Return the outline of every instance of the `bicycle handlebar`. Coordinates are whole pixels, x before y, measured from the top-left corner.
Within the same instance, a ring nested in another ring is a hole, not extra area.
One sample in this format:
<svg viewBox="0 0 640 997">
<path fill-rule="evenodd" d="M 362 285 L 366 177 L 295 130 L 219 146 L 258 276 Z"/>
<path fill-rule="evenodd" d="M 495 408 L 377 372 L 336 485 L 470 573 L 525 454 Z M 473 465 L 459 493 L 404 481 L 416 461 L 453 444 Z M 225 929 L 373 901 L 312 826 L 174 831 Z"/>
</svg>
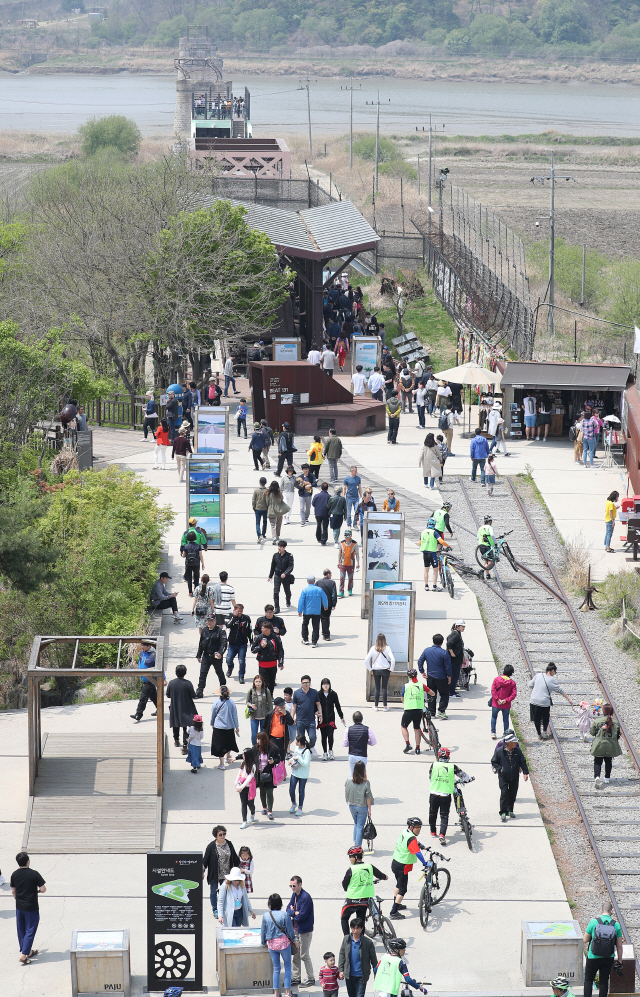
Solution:
<svg viewBox="0 0 640 997">
<path fill-rule="evenodd" d="M 500 540 L 514 532 L 514 530 L 512 529 L 502 534 L 496 538 L 496 540 Z"/>
<path fill-rule="evenodd" d="M 426 848 L 425 851 L 429 852 L 432 857 L 436 857 L 448 862 L 450 861 L 450 857 L 446 857 L 441 853 L 437 852 L 430 848 Z"/>
</svg>

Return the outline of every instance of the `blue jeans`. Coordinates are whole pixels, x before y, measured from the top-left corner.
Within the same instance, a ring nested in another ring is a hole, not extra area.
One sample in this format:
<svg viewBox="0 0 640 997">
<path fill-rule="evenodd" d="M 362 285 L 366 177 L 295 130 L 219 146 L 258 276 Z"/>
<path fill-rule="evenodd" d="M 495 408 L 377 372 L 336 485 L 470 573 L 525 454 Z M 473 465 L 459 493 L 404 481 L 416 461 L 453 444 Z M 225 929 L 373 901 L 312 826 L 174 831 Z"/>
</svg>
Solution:
<svg viewBox="0 0 640 997">
<path fill-rule="evenodd" d="M 610 546 L 614 528 L 614 522 L 607 522 L 605 525 L 605 548 Z"/>
<path fill-rule="evenodd" d="M 267 514 L 267 510 L 254 510 L 255 514 L 256 531 L 258 537 L 265 536 L 266 534 Z"/>
<path fill-rule="evenodd" d="M 298 805 L 301 810 L 303 808 L 307 779 L 305 778 L 299 778 L 293 774 L 291 774 L 289 787 L 290 797 L 292 804 L 296 804 L 296 786 L 298 786 Z"/>
<path fill-rule="evenodd" d="M 247 649 L 247 644 L 235 645 L 229 644 L 226 659 L 227 666 L 233 670 L 233 663 L 236 655 L 238 656 L 239 668 L 239 676 L 244 678 L 245 672 L 245 668 Z"/>
<path fill-rule="evenodd" d="M 348 997 L 364 997 L 366 989 L 366 982 L 362 977 L 350 976 L 345 981 Z"/>
<path fill-rule="evenodd" d="M 217 881 L 213 880 L 210 885 L 210 900 L 214 916 L 217 916 L 217 895 L 220 884 Z"/>
<path fill-rule="evenodd" d="M 425 428 L 425 406 L 419 406 L 418 404 L 417 409 L 418 417 L 419 421 L 419 425 L 423 428 Z"/>
<path fill-rule="evenodd" d="M 352 525 L 352 513 L 354 514 L 359 502 L 359 497 L 353 498 L 347 495 L 346 499 L 347 513 L 347 525 L 350 526 Z"/>
<path fill-rule="evenodd" d="M 498 714 L 502 714 L 503 723 L 505 733 L 509 728 L 509 724 L 510 708 L 503 709 L 499 707 L 492 706 L 491 727 L 491 733 L 496 733 L 496 727 Z"/>
<path fill-rule="evenodd" d="M 433 489 L 434 487 L 435 481 L 435 477 L 423 477 L 423 481 L 425 486 L 428 486 Z"/>
<path fill-rule="evenodd" d="M 593 466 L 594 457 L 596 448 L 597 440 L 595 436 L 593 439 L 583 440 L 583 462 L 586 467 L 587 461 L 587 453 L 590 458 L 590 465 Z"/>
<path fill-rule="evenodd" d="M 350 812 L 354 822 L 353 836 L 354 838 L 354 845 L 361 847 L 363 838 L 363 832 L 368 812 L 367 806 L 361 806 L 349 804 Z"/>
<path fill-rule="evenodd" d="M 316 731 L 316 722 L 315 719 L 311 722 L 297 721 L 297 734 L 306 734 L 311 748 L 315 746 L 317 734 Z"/>
<path fill-rule="evenodd" d="M 243 912 L 241 907 L 234 910 L 232 922 L 232 926 L 242 926 L 243 918 Z"/>
<path fill-rule="evenodd" d="M 251 741 L 254 746 L 257 741 L 257 736 L 258 732 L 264 730 L 265 719 L 256 719 L 250 718 L 251 730 Z"/>
<path fill-rule="evenodd" d="M 481 476 L 481 483 L 485 484 L 485 466 L 486 458 L 472 458 L 472 467 L 471 480 L 474 481 L 476 480 L 477 467 L 480 466 Z"/>
<path fill-rule="evenodd" d="M 291 947 L 289 946 L 281 951 L 269 950 L 271 956 L 273 967 L 273 990 L 280 990 L 280 958 L 281 956 L 284 968 L 284 989 L 290 989 L 292 973 L 291 970 Z"/>
<path fill-rule="evenodd" d="M 228 396 L 228 392 L 229 384 L 232 382 L 233 386 L 234 394 L 236 391 L 236 383 L 234 378 L 229 375 L 225 375 L 225 386 L 223 394 L 226 398 Z"/>
<path fill-rule="evenodd" d="M 39 911 L 28 911 L 16 910 L 16 922 L 17 932 L 21 954 L 27 956 L 32 951 L 33 943 L 40 919 Z"/>
<path fill-rule="evenodd" d="M 176 433 L 175 428 L 175 424 L 177 420 L 169 416 L 167 419 L 169 430 L 169 438 L 172 443 L 174 438 Z"/>
</svg>

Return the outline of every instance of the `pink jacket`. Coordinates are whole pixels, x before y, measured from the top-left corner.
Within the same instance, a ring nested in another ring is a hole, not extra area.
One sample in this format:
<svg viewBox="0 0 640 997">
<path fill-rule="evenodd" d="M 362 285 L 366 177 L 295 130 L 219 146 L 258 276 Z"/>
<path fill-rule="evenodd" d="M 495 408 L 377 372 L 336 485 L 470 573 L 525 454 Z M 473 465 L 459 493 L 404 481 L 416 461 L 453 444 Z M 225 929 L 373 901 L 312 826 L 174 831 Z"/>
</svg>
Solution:
<svg viewBox="0 0 640 997">
<path fill-rule="evenodd" d="M 496 677 L 493 681 L 491 689 L 492 702 L 492 706 L 501 709 L 509 709 L 517 694 L 517 689 L 515 681 L 511 678 L 502 675 Z M 497 700 L 507 700 L 500 704 Z"/>
</svg>

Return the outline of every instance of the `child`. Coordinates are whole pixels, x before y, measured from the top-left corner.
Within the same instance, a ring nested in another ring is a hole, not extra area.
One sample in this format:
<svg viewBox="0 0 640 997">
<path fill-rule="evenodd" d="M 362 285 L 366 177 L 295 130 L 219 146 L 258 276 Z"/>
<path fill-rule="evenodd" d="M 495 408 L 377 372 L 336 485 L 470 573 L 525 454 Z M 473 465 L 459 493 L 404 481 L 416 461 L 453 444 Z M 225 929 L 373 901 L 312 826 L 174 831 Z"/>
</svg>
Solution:
<svg viewBox="0 0 640 997">
<path fill-rule="evenodd" d="M 235 781 L 235 787 L 240 796 L 242 817 L 241 830 L 255 822 L 256 772 L 256 764 L 253 749 L 247 747 L 240 756 L 243 760 Z"/>
<path fill-rule="evenodd" d="M 336 966 L 335 954 L 331 952 L 326 952 L 323 956 L 325 965 L 319 969 L 319 982 L 321 985 L 323 994 L 329 997 L 335 997 L 339 991 L 339 972 Z"/>
<path fill-rule="evenodd" d="M 578 708 L 574 708 L 578 714 L 578 718 L 576 722 L 576 726 L 580 734 L 582 742 L 588 738 L 591 724 L 591 709 L 590 704 L 586 701 L 581 701 Z"/>
<path fill-rule="evenodd" d="M 245 887 L 248 894 L 253 893 L 252 878 L 254 870 L 254 863 L 252 853 L 248 846 L 242 846 L 239 851 L 238 855 L 240 860 L 239 866 L 245 875 Z"/>
<path fill-rule="evenodd" d="M 191 764 L 191 770 L 192 774 L 197 774 L 198 769 L 203 766 L 201 748 L 203 737 L 203 728 L 202 717 L 196 714 L 193 718 L 193 723 L 188 730 L 188 743 L 187 762 Z"/>
<path fill-rule="evenodd" d="M 167 419 L 162 419 L 160 426 L 157 427 L 153 434 L 156 442 L 154 454 L 154 469 L 159 469 L 159 460 L 161 457 L 162 465 L 162 470 L 166 469 L 166 452 L 170 444 L 169 433 L 169 428 Z"/>
<path fill-rule="evenodd" d="M 291 687 L 284 687 L 283 694 L 286 708 L 288 713 L 292 712 L 293 701 L 292 700 L 293 695 L 293 691 Z"/>
<path fill-rule="evenodd" d="M 241 397 L 236 411 L 237 429 L 237 436 L 241 437 L 241 428 L 244 428 L 244 438 L 247 439 L 247 429 L 246 425 L 247 409 L 247 405 L 246 398 Z"/>
<path fill-rule="evenodd" d="M 490 498 L 493 494 L 496 476 L 498 473 L 495 461 L 495 457 L 492 453 L 488 458 L 487 462 L 488 468 L 488 472 L 486 475 L 487 493 Z"/>
<path fill-rule="evenodd" d="M 291 773 L 289 790 L 291 802 L 290 813 L 298 817 L 303 815 L 303 809 L 306 786 L 310 770 L 311 752 L 304 733 L 297 735 L 290 762 L 291 768 Z M 296 786 L 298 790 L 298 804 L 296 808 Z"/>
<path fill-rule="evenodd" d="M 449 450 L 442 434 L 438 434 L 436 438 L 437 445 L 441 456 L 441 473 L 439 479 L 440 483 L 443 479 L 444 465 L 449 454 Z"/>
<path fill-rule="evenodd" d="M 290 508 L 283 520 L 283 525 L 289 525 L 291 510 L 294 504 L 294 496 L 296 488 L 295 471 L 293 467 L 289 466 L 286 470 L 285 476 L 282 481 L 282 493 L 284 501 Z"/>
</svg>

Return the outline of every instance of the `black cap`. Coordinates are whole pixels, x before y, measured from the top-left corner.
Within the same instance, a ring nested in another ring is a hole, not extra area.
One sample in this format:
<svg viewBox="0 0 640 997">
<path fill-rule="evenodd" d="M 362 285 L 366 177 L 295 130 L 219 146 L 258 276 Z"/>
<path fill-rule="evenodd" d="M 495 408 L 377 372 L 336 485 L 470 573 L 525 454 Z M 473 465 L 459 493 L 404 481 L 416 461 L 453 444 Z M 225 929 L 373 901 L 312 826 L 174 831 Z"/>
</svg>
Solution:
<svg viewBox="0 0 640 997">
<path fill-rule="evenodd" d="M 276 697 L 273 701 L 274 706 L 280 706 L 285 705 L 285 701 L 284 698 L 280 697 Z"/>
<path fill-rule="evenodd" d="M 160 571 L 159 577 L 161 578 L 163 577 L 169 578 L 173 577 L 169 575 L 168 572 L 164 571 L 162 571 L 161 573 Z"/>
</svg>

